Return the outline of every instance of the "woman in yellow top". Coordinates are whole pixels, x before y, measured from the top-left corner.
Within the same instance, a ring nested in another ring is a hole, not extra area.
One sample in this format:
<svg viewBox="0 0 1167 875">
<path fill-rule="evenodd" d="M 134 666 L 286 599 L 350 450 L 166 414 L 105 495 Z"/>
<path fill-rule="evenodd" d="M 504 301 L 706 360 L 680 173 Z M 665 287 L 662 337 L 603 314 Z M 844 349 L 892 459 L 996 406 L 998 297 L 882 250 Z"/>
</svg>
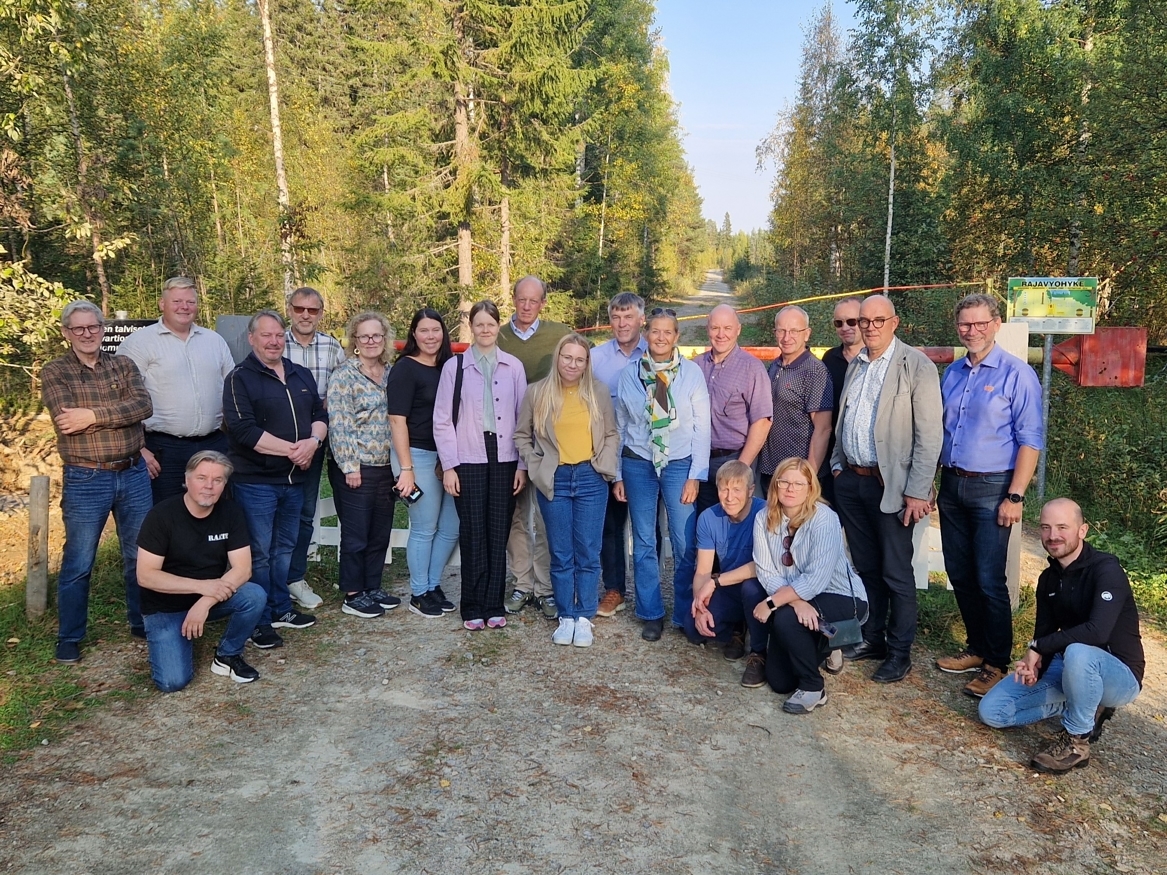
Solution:
<svg viewBox="0 0 1167 875">
<path fill-rule="evenodd" d="M 558 342 L 553 357 L 554 366 L 549 376 L 531 386 L 523 401 L 514 440 L 534 485 L 547 532 L 553 593 L 559 608 L 559 625 L 552 637 L 552 643 L 585 647 L 593 643 L 592 619 L 597 611 L 602 532 L 610 481 L 614 480 L 619 440 L 609 389 L 592 376 L 589 342 L 579 334 L 569 333 Z"/>
</svg>

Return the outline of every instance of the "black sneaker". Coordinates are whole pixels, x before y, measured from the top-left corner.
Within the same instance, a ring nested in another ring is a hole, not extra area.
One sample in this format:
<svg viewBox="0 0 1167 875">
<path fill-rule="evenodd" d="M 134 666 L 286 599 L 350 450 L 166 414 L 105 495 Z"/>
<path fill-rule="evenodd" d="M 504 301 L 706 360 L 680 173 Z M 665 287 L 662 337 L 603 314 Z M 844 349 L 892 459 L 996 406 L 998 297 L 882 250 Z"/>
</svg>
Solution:
<svg viewBox="0 0 1167 875">
<path fill-rule="evenodd" d="M 255 646 L 261 649 L 269 649 L 283 646 L 283 640 L 279 634 L 275 632 L 271 625 L 263 625 L 256 628 L 249 640 Z"/>
<path fill-rule="evenodd" d="M 454 603 L 447 598 L 439 585 L 430 591 L 430 595 L 435 596 L 442 612 L 447 613 L 455 611 L 456 607 Z"/>
<path fill-rule="evenodd" d="M 373 599 L 385 610 L 391 610 L 400 606 L 402 602 L 400 598 L 386 593 L 381 589 L 366 592 Z"/>
<path fill-rule="evenodd" d="M 443 611 L 439 601 L 432 591 L 419 596 L 415 596 L 411 597 L 409 607 L 410 612 L 428 618 L 435 618 L 443 616 Z"/>
<path fill-rule="evenodd" d="M 260 678 L 258 671 L 247 663 L 241 655 L 229 656 L 216 655 L 211 665 L 211 672 L 217 675 L 230 677 L 232 681 L 242 684 L 251 682 Z"/>
<path fill-rule="evenodd" d="M 79 663 L 81 659 L 79 644 L 75 642 L 58 642 L 56 646 L 55 655 L 55 661 L 60 664 L 70 665 Z"/>
<path fill-rule="evenodd" d="M 371 592 L 366 591 L 352 594 L 346 596 L 342 605 L 342 612 L 362 618 L 373 618 L 381 616 L 386 612 L 373 596 Z"/>
<path fill-rule="evenodd" d="M 287 612 L 274 620 L 271 625 L 276 628 L 288 628 L 301 629 L 313 626 L 317 622 L 314 616 L 302 613 L 293 609 Z"/>
</svg>

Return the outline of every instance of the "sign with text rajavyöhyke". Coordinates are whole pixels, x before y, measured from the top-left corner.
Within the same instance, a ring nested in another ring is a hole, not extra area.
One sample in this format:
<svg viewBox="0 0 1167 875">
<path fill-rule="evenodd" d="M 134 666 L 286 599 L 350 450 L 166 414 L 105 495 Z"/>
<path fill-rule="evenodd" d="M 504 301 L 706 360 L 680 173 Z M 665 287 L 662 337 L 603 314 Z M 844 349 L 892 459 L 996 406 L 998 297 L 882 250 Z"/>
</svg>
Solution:
<svg viewBox="0 0 1167 875">
<path fill-rule="evenodd" d="M 1045 334 L 1094 334 L 1098 294 L 1098 279 L 1094 277 L 1013 277 L 1008 279 L 1008 320 L 1028 323 L 1032 333 Z"/>
</svg>

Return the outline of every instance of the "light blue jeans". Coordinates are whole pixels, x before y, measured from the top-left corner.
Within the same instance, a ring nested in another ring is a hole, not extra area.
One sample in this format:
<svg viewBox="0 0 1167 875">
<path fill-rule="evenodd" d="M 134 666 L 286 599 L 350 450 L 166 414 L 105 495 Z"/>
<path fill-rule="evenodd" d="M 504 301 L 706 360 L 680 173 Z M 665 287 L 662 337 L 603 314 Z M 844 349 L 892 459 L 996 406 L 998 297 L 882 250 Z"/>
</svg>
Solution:
<svg viewBox="0 0 1167 875">
<path fill-rule="evenodd" d="M 411 596 L 421 596 L 440 585 L 444 569 L 458 543 L 459 535 L 459 520 L 454 498 L 445 492 L 436 472 L 438 452 L 409 447 L 415 482 L 424 494 L 416 503 L 408 506 L 410 528 L 406 549 L 406 557 L 409 570 Z M 400 474 L 400 464 L 394 455 L 393 464 L 395 474 Z"/>
<path fill-rule="evenodd" d="M 979 713 L 981 721 L 994 728 L 1005 728 L 1029 724 L 1060 715 L 1066 731 L 1077 736 L 1092 732 L 1098 707 L 1119 708 L 1132 702 L 1140 692 L 1139 683 L 1129 668 L 1115 656 L 1097 647 L 1075 643 L 1068 646 L 1062 655 L 1054 656 L 1046 672 L 1033 686 L 1023 686 L 1011 674 L 998 683 L 980 700 Z"/>
</svg>

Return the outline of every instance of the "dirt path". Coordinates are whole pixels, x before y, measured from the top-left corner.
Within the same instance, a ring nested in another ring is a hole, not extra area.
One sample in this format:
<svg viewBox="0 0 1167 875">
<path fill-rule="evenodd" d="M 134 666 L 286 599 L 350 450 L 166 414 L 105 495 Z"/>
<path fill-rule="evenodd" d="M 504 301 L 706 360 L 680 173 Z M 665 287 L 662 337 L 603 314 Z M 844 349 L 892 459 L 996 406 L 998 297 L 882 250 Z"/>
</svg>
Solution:
<svg viewBox="0 0 1167 875">
<path fill-rule="evenodd" d="M 1024 768 L 1030 752 L 1054 727 L 994 733 L 975 722 L 975 704 L 918 649 L 910 679 L 887 688 L 871 684 L 867 662 L 828 680 L 829 704 L 806 718 L 782 714 L 780 695 L 739 687 L 741 667 L 670 632 L 660 643 L 643 643 L 631 611 L 598 622 L 591 649 L 553 647 L 550 624 L 528 612 L 498 632 L 465 633 L 455 619 L 427 620 L 400 609 L 375 622 L 344 615 L 330 586 L 317 628 L 290 632 L 283 650 L 248 653 L 264 678 L 241 688 L 209 674 L 205 641 L 190 689 L 99 709 L 57 742 L 33 749 L 0 774 L 0 870 L 29 873 L 516 873 L 927 873 L 1162 873 L 1167 813 L 1164 652 L 1157 640 L 1148 640 L 1147 691 L 1108 726 L 1092 768 L 1054 780 Z M 96 646 L 80 668 L 46 666 L 46 673 L 78 673 L 94 688 L 114 676 L 148 690 L 144 647 L 127 641 Z M 401 594 L 401 552 L 386 579 Z"/>
<path fill-rule="evenodd" d="M 681 331 L 680 344 L 685 345 L 708 345 L 705 319 L 692 317 L 705 317 L 712 308 L 723 303 L 734 304 L 736 300 L 731 287 L 723 282 L 722 271 L 706 271 L 705 280 L 696 294 L 679 302 L 675 308 L 680 319 Z"/>
</svg>

